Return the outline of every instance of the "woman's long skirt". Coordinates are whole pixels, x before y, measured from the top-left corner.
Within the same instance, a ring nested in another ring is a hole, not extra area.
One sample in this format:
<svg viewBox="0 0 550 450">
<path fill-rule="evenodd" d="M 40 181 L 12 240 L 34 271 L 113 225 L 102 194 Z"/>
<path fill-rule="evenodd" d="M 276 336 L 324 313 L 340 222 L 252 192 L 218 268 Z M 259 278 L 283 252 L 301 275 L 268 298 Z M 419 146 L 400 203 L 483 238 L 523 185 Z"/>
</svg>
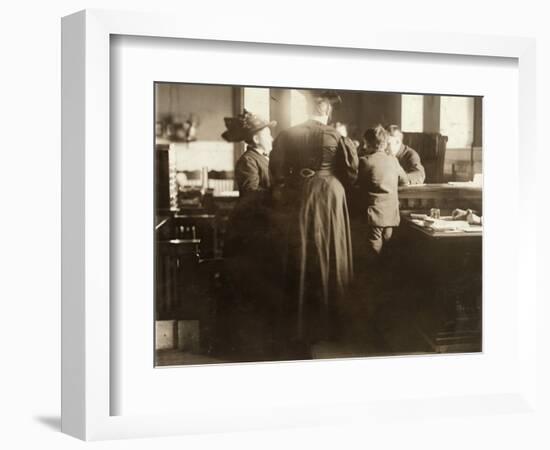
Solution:
<svg viewBox="0 0 550 450">
<path fill-rule="evenodd" d="M 295 301 L 296 308 L 292 316 L 296 318 L 295 331 L 297 338 L 308 342 L 336 338 L 342 329 L 341 319 L 346 290 L 352 281 L 353 276 L 352 248 L 349 216 L 344 187 L 334 175 L 317 172 L 314 176 L 304 179 L 294 201 L 294 208 L 290 208 L 291 213 L 287 217 L 287 248 L 285 273 L 291 304 Z"/>
</svg>

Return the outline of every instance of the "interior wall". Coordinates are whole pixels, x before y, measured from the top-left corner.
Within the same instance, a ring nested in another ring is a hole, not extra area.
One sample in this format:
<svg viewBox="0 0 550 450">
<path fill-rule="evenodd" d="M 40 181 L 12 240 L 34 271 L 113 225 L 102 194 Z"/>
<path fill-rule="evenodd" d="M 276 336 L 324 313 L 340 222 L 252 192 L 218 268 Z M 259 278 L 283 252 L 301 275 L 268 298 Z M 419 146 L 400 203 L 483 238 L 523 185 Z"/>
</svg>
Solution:
<svg viewBox="0 0 550 450">
<path fill-rule="evenodd" d="M 444 175 L 450 180 L 463 181 L 471 181 L 471 174 L 482 173 L 482 147 L 473 147 L 475 148 L 451 149 L 447 150 L 446 155 L 444 169 Z"/>
<path fill-rule="evenodd" d="M 290 89 L 272 88 L 270 90 L 270 119 L 277 121 L 277 126 L 274 131 L 274 135 L 276 136 L 278 132 L 291 126 L 290 113 Z"/>
<path fill-rule="evenodd" d="M 342 103 L 334 108 L 333 113 L 332 121 L 344 123 L 347 124 L 348 136 L 355 139 L 360 139 L 364 131 L 360 117 L 361 117 L 361 94 L 353 92 L 341 92 L 340 95 L 342 99 Z"/>
<path fill-rule="evenodd" d="M 175 83 L 156 83 L 155 111 L 157 120 L 161 120 L 170 115 L 175 122 L 183 122 L 192 114 L 197 118 L 199 123 L 196 134 L 196 141 L 188 143 L 179 143 L 173 144 L 176 155 L 176 171 L 197 171 L 205 167 L 209 170 L 216 170 L 233 171 L 234 149 L 234 144 L 226 142 L 220 135 L 225 131 L 224 117 L 234 116 L 234 108 L 235 96 L 233 88 L 229 86 L 196 85 Z"/>
<path fill-rule="evenodd" d="M 366 129 L 378 124 L 387 125 L 394 124 L 401 125 L 401 94 L 389 93 L 363 92 L 339 92 L 342 99 L 342 103 L 336 106 L 333 115 L 333 121 L 342 122 L 348 124 L 348 133 L 350 137 L 360 140 Z"/>
<path fill-rule="evenodd" d="M 423 105 L 424 109 L 423 116 L 423 131 L 430 133 L 436 133 L 440 132 L 440 121 L 441 117 L 440 98 L 439 96 L 431 95 L 423 95 Z"/>
<path fill-rule="evenodd" d="M 176 122 L 186 121 L 190 114 L 194 114 L 200 121 L 197 133 L 197 140 L 204 141 L 223 141 L 221 135 L 225 129 L 223 118 L 233 114 L 233 91 L 231 86 L 196 85 L 172 83 L 157 83 L 156 88 L 156 120 L 160 120 L 167 115 L 172 115 Z"/>
<path fill-rule="evenodd" d="M 385 126 L 393 124 L 401 126 L 401 94 L 393 93 L 377 93 L 371 92 L 360 94 L 361 108 L 361 126 L 365 129 L 380 123 Z"/>
</svg>

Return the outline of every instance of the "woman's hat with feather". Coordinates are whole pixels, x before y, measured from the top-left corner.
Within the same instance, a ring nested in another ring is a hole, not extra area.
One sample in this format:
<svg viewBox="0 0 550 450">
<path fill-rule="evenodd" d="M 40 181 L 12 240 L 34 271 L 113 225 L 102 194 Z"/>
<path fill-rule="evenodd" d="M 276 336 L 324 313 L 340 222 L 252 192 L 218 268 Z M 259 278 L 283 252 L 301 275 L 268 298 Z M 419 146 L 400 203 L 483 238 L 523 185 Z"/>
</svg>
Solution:
<svg viewBox="0 0 550 450">
<path fill-rule="evenodd" d="M 250 141 L 256 132 L 267 127 L 272 128 L 277 125 L 277 121 L 271 121 L 269 122 L 254 114 L 244 109 L 242 114 L 236 117 L 228 117 L 224 118 L 225 125 L 227 129 L 221 136 L 228 142 L 233 142 Z"/>
</svg>

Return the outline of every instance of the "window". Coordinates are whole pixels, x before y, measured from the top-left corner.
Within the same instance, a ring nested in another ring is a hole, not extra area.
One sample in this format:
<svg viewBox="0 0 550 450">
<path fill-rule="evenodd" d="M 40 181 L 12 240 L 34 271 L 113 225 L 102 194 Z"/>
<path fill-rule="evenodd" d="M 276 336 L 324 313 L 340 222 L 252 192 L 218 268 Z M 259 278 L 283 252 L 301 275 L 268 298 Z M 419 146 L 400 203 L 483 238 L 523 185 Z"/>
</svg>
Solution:
<svg viewBox="0 0 550 450">
<path fill-rule="evenodd" d="M 402 99 L 401 108 L 402 108 L 401 115 L 401 127 L 404 132 L 423 132 L 423 119 L 424 99 L 424 95 L 404 95 L 400 98 Z"/>
<path fill-rule="evenodd" d="M 458 97 L 442 96 L 441 101 L 440 126 L 441 134 L 448 136 L 447 149 L 470 148 L 473 142 L 474 126 L 474 97 Z"/>
</svg>

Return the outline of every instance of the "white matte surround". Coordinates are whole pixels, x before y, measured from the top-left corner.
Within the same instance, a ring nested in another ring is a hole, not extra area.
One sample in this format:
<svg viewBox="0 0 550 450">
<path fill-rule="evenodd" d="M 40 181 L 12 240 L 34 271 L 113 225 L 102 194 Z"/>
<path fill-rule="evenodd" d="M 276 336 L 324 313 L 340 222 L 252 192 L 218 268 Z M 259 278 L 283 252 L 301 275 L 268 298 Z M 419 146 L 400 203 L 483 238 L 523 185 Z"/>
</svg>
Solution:
<svg viewBox="0 0 550 450">
<path fill-rule="evenodd" d="M 534 222 L 533 188 L 528 175 L 534 168 L 534 154 L 518 150 L 533 148 L 534 100 L 534 43 L 525 39 L 428 34 L 368 33 L 327 37 L 309 34 L 307 40 L 288 29 L 284 34 L 220 23 L 213 34 L 191 23 L 182 28 L 178 20 L 164 15 L 86 11 L 63 19 L 63 431 L 87 440 L 345 422 L 517 412 L 534 413 L 536 392 L 534 233 L 513 239 L 500 224 L 507 215 L 516 214 Z M 153 369 L 153 167 L 153 81 L 189 82 L 294 87 L 315 87 L 421 93 L 484 95 L 484 354 L 402 357 Z M 265 43 L 300 44 L 295 47 Z M 205 42 L 205 38 L 228 42 Z"/>
</svg>

